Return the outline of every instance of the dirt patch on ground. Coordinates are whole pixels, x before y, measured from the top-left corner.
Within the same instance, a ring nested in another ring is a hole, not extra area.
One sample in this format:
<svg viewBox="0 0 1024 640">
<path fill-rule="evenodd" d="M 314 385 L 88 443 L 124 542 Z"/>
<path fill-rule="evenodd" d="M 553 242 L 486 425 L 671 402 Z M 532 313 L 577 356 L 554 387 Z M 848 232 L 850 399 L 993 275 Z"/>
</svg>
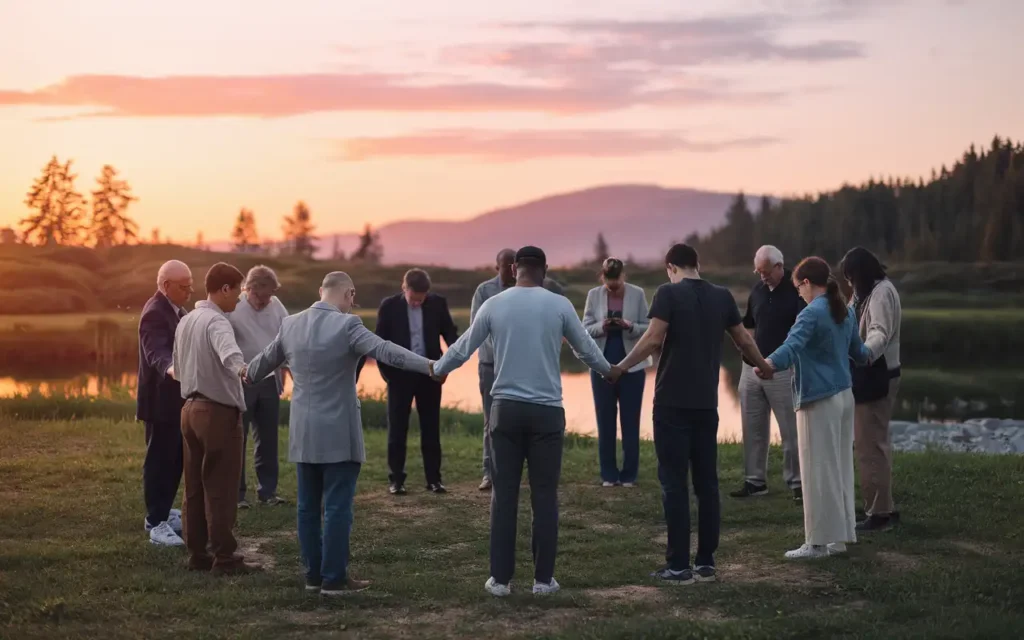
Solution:
<svg viewBox="0 0 1024 640">
<path fill-rule="evenodd" d="M 588 589 L 582 593 L 598 602 L 633 603 L 647 603 L 660 602 L 666 600 L 666 594 L 664 590 L 654 586 L 626 585 L 617 587 Z"/>
<path fill-rule="evenodd" d="M 828 575 L 817 572 L 809 564 L 794 562 L 784 564 L 772 562 L 764 557 L 746 554 L 736 557 L 732 557 L 718 564 L 718 580 L 740 583 L 757 584 L 761 583 L 802 587 L 823 587 L 831 584 Z"/>
<path fill-rule="evenodd" d="M 447 545 L 437 546 L 433 546 L 422 549 L 420 552 L 425 558 L 437 558 L 453 556 L 467 552 L 471 547 L 470 543 L 462 542 Z"/>
<path fill-rule="evenodd" d="M 440 511 L 437 505 L 428 504 L 408 496 L 375 495 L 362 497 L 358 502 L 357 507 L 370 509 L 377 513 L 401 519 L 415 519 L 419 521 L 426 517 L 431 517 Z"/>
<path fill-rule="evenodd" d="M 238 553 L 242 555 L 246 562 L 260 564 L 264 570 L 271 571 L 276 567 L 276 561 L 272 554 L 265 552 L 263 548 L 271 543 L 271 538 L 267 537 L 254 537 L 252 538 L 240 537 L 237 539 L 238 545 Z"/>
<path fill-rule="evenodd" d="M 881 551 L 875 554 L 876 558 L 884 563 L 887 568 L 899 572 L 914 571 L 920 567 L 921 562 L 918 558 L 897 552 L 891 551 Z"/>
<path fill-rule="evenodd" d="M 712 608 L 708 607 L 693 607 L 677 606 L 669 609 L 669 617 L 705 622 L 723 622 L 731 618 Z"/>
<path fill-rule="evenodd" d="M 988 544 L 969 541 L 964 541 L 958 540 L 952 542 L 953 547 L 978 555 L 989 557 L 1000 555 L 1000 551 L 997 547 Z"/>
</svg>

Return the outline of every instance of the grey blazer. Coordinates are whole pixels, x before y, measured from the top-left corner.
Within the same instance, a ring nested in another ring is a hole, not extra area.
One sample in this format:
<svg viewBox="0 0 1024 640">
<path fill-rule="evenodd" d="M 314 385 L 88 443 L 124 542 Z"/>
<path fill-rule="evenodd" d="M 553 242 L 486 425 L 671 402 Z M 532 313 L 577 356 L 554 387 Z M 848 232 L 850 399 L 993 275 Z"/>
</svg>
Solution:
<svg viewBox="0 0 1024 640">
<path fill-rule="evenodd" d="M 627 354 L 631 351 L 639 339 L 646 331 L 650 323 L 648 316 L 648 305 L 645 292 L 641 287 L 626 283 L 623 304 L 623 318 L 634 324 L 629 331 L 623 331 L 623 337 Z M 583 325 L 603 352 L 606 342 L 606 338 L 603 328 L 603 323 L 607 316 L 608 306 L 607 289 L 603 285 L 590 289 L 587 296 L 583 318 Z M 640 371 L 653 365 L 653 359 L 649 357 L 633 367 L 630 372 Z"/>
<path fill-rule="evenodd" d="M 284 363 L 288 365 L 293 381 L 289 428 L 289 461 L 303 463 L 366 462 L 361 417 L 361 405 L 356 388 L 356 369 L 361 356 L 368 356 L 394 367 L 429 375 L 429 363 L 427 359 L 379 337 L 365 327 L 358 316 L 341 312 L 329 303 L 317 302 L 310 308 L 285 319 L 277 336 L 248 366 L 247 375 L 250 380 L 261 380 Z"/>
</svg>

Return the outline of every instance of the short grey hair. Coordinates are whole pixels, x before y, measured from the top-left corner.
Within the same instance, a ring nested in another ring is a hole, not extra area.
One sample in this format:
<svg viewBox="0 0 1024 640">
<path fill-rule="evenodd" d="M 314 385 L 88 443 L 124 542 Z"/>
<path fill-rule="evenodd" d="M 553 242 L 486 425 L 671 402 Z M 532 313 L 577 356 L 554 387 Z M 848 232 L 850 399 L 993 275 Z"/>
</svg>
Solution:
<svg viewBox="0 0 1024 640">
<path fill-rule="evenodd" d="M 272 284 L 275 289 L 280 287 L 280 283 L 274 270 L 264 265 L 256 265 L 249 270 L 246 276 L 243 288 L 248 289 L 254 284 L 260 282 L 266 282 Z"/>
<path fill-rule="evenodd" d="M 161 265 L 158 271 L 157 278 L 157 286 L 158 290 L 163 291 L 162 287 L 165 281 L 191 276 L 191 272 L 188 266 L 184 262 L 177 260 L 170 260 Z"/>
<path fill-rule="evenodd" d="M 755 262 L 762 259 L 768 261 L 773 266 L 777 264 L 782 266 L 784 263 L 784 258 L 782 252 L 776 247 L 772 245 L 764 245 L 758 249 L 755 255 Z"/>
<path fill-rule="evenodd" d="M 336 271 L 327 274 L 322 281 L 321 289 L 332 291 L 342 289 L 355 287 L 352 279 L 347 273 L 340 271 Z"/>
</svg>

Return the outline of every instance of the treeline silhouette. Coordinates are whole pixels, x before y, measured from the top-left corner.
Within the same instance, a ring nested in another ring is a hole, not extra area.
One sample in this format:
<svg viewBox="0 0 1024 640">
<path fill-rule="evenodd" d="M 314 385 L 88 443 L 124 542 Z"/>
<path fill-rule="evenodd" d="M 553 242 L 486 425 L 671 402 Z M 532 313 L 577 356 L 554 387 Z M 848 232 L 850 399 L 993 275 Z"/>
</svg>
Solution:
<svg viewBox="0 0 1024 640">
<path fill-rule="evenodd" d="M 871 180 L 859 186 L 846 185 L 837 191 L 777 201 L 762 198 L 755 215 L 743 194 L 738 195 L 727 213 L 725 225 L 704 236 L 691 235 L 686 242 L 697 246 L 703 263 L 718 265 L 746 265 L 761 244 L 775 244 L 789 257 L 817 255 L 836 263 L 851 246 L 864 246 L 891 261 L 906 262 L 942 261 L 963 262 L 1012 261 L 1024 257 L 1024 145 L 996 136 L 988 149 L 980 152 L 972 145 L 952 167 L 933 172 L 930 181 L 906 179 Z"/>
</svg>

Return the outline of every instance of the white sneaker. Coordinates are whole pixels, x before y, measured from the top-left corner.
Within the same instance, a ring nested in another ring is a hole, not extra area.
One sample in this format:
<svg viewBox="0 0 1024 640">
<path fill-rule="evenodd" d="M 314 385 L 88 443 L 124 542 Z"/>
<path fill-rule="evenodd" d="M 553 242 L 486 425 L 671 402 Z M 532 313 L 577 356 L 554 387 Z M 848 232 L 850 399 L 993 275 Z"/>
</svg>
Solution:
<svg viewBox="0 0 1024 640">
<path fill-rule="evenodd" d="M 826 557 L 830 554 L 824 545 L 814 545 L 804 544 L 799 548 L 785 553 L 786 559 L 810 559 Z"/>
<path fill-rule="evenodd" d="M 504 597 L 510 595 L 510 586 L 497 583 L 492 576 L 485 584 L 485 589 L 492 595 L 496 597 Z"/>
<path fill-rule="evenodd" d="M 846 544 L 841 542 L 835 543 L 829 543 L 827 546 L 827 552 L 829 556 L 837 555 L 841 555 L 847 553 L 847 548 Z"/>
<path fill-rule="evenodd" d="M 602 483 L 602 487 L 605 488 L 611 488 L 617 486 L 616 483 L 605 481 L 603 482 Z"/>
<path fill-rule="evenodd" d="M 169 515 L 167 522 L 175 533 L 180 536 L 182 532 L 182 520 L 181 511 L 177 509 L 171 509 Z"/>
<path fill-rule="evenodd" d="M 167 522 L 163 522 L 150 531 L 150 543 L 162 546 L 183 546 L 185 541 L 176 533 Z"/>
<path fill-rule="evenodd" d="M 635 487 L 635 483 L 631 482 L 625 482 L 620 485 L 624 488 L 631 488 Z"/>
<path fill-rule="evenodd" d="M 552 578 L 549 584 L 540 583 L 535 581 L 533 588 L 533 595 L 543 595 L 554 594 L 560 590 L 560 586 L 554 578 Z"/>
</svg>

